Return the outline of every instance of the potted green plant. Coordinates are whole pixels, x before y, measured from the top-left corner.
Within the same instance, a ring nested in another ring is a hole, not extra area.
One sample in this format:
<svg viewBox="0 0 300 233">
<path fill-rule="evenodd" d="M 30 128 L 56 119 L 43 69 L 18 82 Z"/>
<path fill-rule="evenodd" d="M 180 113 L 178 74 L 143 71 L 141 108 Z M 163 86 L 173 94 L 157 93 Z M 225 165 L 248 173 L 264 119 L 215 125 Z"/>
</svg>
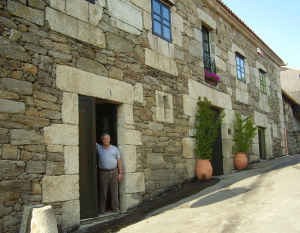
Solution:
<svg viewBox="0 0 300 233">
<path fill-rule="evenodd" d="M 251 121 L 251 116 L 248 116 L 243 119 L 240 114 L 235 113 L 235 118 L 233 122 L 234 126 L 234 132 L 233 139 L 235 143 L 234 148 L 233 146 L 233 151 L 235 154 L 235 158 L 234 162 L 236 169 L 240 170 L 244 170 L 247 166 L 248 164 L 248 160 L 246 154 L 246 153 L 249 149 L 251 146 L 253 137 L 256 135 L 257 130 L 257 126 L 254 126 L 254 124 L 252 120 Z"/>
<path fill-rule="evenodd" d="M 216 115 L 215 111 L 212 109 L 211 102 L 206 98 L 202 101 L 201 97 L 198 98 L 196 115 L 195 132 L 196 145 L 195 152 L 199 159 L 197 163 L 196 170 L 196 175 L 199 180 L 207 180 L 211 179 L 213 171 L 210 161 L 212 157 L 212 144 L 216 139 L 218 135 L 218 130 L 222 121 L 222 119 L 225 115 L 222 110 L 219 115 Z"/>
</svg>

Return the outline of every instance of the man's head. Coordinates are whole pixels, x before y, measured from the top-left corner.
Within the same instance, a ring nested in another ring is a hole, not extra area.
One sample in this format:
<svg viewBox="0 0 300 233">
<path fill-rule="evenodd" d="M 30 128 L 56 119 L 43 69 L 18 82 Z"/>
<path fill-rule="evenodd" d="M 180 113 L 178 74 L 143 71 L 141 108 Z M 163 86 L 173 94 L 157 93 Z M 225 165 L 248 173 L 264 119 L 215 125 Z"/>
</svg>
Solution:
<svg viewBox="0 0 300 233">
<path fill-rule="evenodd" d="M 107 146 L 111 144 L 110 143 L 111 139 L 109 134 L 103 134 L 101 138 L 103 146 Z"/>
</svg>

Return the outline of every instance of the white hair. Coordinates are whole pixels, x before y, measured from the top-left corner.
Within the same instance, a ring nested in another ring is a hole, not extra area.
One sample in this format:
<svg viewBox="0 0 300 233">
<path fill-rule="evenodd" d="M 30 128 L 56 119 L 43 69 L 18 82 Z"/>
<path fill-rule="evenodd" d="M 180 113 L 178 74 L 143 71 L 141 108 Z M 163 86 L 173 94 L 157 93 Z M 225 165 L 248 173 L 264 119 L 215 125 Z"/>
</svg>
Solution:
<svg viewBox="0 0 300 233">
<path fill-rule="evenodd" d="M 101 139 L 106 136 L 110 138 L 110 135 L 108 134 L 102 134 Z"/>
</svg>

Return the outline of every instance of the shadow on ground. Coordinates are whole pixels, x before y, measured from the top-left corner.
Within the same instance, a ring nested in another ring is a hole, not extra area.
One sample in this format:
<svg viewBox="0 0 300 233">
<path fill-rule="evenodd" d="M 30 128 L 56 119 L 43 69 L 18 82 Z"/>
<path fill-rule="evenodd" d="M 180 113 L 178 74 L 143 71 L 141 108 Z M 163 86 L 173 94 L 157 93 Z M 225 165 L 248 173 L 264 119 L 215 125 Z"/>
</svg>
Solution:
<svg viewBox="0 0 300 233">
<path fill-rule="evenodd" d="M 195 181 L 183 184 L 179 187 L 166 191 L 152 200 L 142 203 L 134 209 L 124 214 L 105 222 L 95 223 L 92 225 L 83 227 L 75 232 L 81 233 L 98 233 L 117 232 L 121 229 L 145 219 L 146 218 L 160 213 L 166 210 L 180 205 L 191 200 L 183 200 L 187 198 L 198 198 L 201 196 L 193 197 L 191 196 L 196 195 L 201 191 L 218 183 L 222 178 L 224 185 L 215 189 L 208 190 L 210 193 L 206 194 L 207 196 L 192 204 L 191 208 L 198 208 L 202 206 L 206 206 L 242 194 L 251 190 L 244 188 L 237 188 L 226 190 L 226 188 L 231 184 L 256 175 L 263 175 L 271 171 L 294 165 L 300 163 L 300 155 L 293 156 L 283 157 L 249 165 L 245 171 L 240 172 L 217 177 L 205 182 Z M 222 197 L 216 200 L 215 196 Z M 163 208 L 157 212 L 156 210 Z"/>
<path fill-rule="evenodd" d="M 198 193 L 206 188 L 210 187 L 218 183 L 221 179 L 214 178 L 210 180 L 202 182 L 195 180 L 191 182 L 182 184 L 180 187 L 175 188 L 165 191 L 158 196 L 151 200 L 142 203 L 134 209 L 123 215 L 124 216 L 117 217 L 106 222 L 99 223 L 89 227 L 86 227 L 78 232 L 82 233 L 85 232 L 92 233 L 96 233 L 100 232 L 102 233 L 111 232 L 115 232 L 129 225 L 133 224 L 142 220 L 146 218 L 148 214 L 158 209 L 177 202 L 185 198 L 189 197 Z"/>
<path fill-rule="evenodd" d="M 191 205 L 191 208 L 198 208 L 204 206 L 210 205 L 215 203 L 225 201 L 223 200 L 229 199 L 247 192 L 249 191 L 249 189 L 243 188 L 235 188 L 231 189 L 219 190 L 216 192 L 211 193 L 213 194 L 208 195 L 196 202 Z"/>
</svg>

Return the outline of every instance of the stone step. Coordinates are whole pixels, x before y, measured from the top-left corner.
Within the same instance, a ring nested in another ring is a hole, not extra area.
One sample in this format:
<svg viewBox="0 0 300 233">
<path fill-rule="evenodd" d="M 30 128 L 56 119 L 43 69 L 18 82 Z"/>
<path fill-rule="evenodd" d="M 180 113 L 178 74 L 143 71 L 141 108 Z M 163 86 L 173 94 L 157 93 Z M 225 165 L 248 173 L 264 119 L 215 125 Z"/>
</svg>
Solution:
<svg viewBox="0 0 300 233">
<path fill-rule="evenodd" d="M 114 218 L 118 218 L 124 216 L 125 212 L 124 213 L 108 212 L 103 213 L 105 214 L 100 214 L 96 217 L 82 220 L 81 221 L 80 223 L 82 227 L 95 224 L 95 223 L 99 223 L 104 222 L 110 220 Z"/>
</svg>

